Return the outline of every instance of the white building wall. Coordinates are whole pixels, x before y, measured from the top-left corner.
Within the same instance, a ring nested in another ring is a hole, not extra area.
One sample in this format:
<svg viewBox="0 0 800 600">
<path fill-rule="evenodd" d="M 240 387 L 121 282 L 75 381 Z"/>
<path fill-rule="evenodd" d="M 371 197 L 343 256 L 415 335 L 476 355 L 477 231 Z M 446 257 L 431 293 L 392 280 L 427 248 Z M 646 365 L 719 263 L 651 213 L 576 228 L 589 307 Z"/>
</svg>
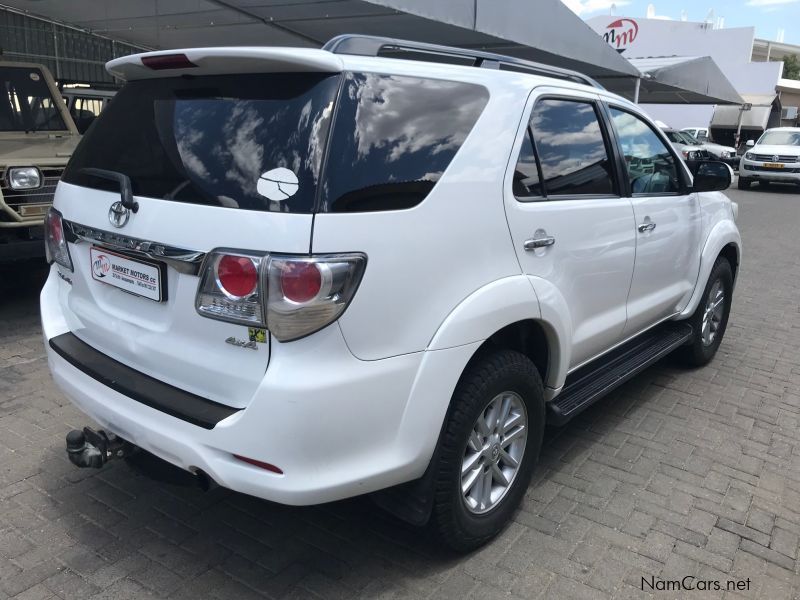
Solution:
<svg viewBox="0 0 800 600">
<path fill-rule="evenodd" d="M 668 56 L 710 56 L 740 94 L 774 94 L 782 69 L 782 62 L 751 62 L 755 32 L 755 27 L 723 29 L 712 29 L 710 25 L 702 23 L 613 16 L 606 15 L 589 18 L 586 23 L 600 35 L 608 38 L 609 44 L 628 58 Z M 641 106 L 652 116 L 676 128 L 709 125 L 715 108 L 709 105 L 645 104 Z"/>
</svg>

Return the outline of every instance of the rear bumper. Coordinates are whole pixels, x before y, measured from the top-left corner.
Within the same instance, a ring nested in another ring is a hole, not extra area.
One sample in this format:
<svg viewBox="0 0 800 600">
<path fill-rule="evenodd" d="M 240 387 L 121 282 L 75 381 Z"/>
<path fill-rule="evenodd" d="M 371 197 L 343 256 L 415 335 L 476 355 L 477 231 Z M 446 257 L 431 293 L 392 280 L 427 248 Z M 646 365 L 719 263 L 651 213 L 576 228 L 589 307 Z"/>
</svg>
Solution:
<svg viewBox="0 0 800 600">
<path fill-rule="evenodd" d="M 248 406 L 229 415 L 209 429 L 191 423 L 128 396 L 74 365 L 53 349 L 50 341 L 69 333 L 59 301 L 58 287 L 66 284 L 51 273 L 41 295 L 42 322 L 50 369 L 57 385 L 74 404 L 103 427 L 142 448 L 186 470 L 201 469 L 222 486 L 276 502 L 294 505 L 316 504 L 368 493 L 420 477 L 430 461 L 455 382 L 479 343 L 446 350 L 415 353 L 377 361 L 359 361 L 348 351 L 338 326 L 333 325 L 303 340 L 275 345 L 268 370 Z M 284 474 L 275 474 L 233 458 L 235 454 L 277 465 Z"/>
<path fill-rule="evenodd" d="M 70 364 L 91 378 L 116 391 L 140 403 L 197 426 L 207 429 L 212 429 L 221 421 L 241 410 L 209 400 L 167 384 L 129 367 L 99 352 L 69 332 L 48 339 L 49 347 Z"/>
</svg>

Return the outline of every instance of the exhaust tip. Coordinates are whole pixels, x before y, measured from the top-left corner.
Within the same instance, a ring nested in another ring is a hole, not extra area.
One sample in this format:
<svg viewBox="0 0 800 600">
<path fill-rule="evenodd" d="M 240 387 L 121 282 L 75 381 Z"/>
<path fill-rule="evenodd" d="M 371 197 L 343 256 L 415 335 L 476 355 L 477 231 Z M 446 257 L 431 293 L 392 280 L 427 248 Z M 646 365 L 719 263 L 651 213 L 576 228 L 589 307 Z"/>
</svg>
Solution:
<svg viewBox="0 0 800 600">
<path fill-rule="evenodd" d="M 206 492 L 218 486 L 214 479 L 201 469 L 195 467 L 191 467 L 190 470 L 195 474 L 198 486 L 202 490 Z"/>
</svg>

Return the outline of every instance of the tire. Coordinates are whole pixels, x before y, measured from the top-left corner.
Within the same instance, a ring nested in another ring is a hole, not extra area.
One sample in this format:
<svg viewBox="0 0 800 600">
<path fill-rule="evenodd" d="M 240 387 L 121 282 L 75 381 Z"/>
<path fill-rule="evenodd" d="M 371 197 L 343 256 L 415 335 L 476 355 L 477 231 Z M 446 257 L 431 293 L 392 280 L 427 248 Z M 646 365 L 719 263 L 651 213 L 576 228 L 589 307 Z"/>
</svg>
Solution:
<svg viewBox="0 0 800 600">
<path fill-rule="evenodd" d="M 542 380 L 534 364 L 523 354 L 507 349 L 482 356 L 472 363 L 462 376 L 455 390 L 442 435 L 434 480 L 434 506 L 431 523 L 435 533 L 443 544 L 458 552 L 467 552 L 484 544 L 502 531 L 512 518 L 528 487 L 541 447 L 545 421 L 545 407 Z M 505 423 L 510 425 L 521 414 L 523 418 L 501 435 L 488 425 L 497 413 L 492 411 L 506 406 L 510 408 Z M 475 460 L 474 468 L 467 472 L 465 481 L 472 478 L 472 485 L 466 494 L 462 492 L 462 467 L 467 460 Z M 523 422 L 527 422 L 527 435 L 520 446 L 521 435 L 512 436 Z M 496 474 L 499 469 L 509 481 L 505 488 Z M 482 494 L 488 476 L 490 495 Z M 509 457 L 518 459 L 519 465 L 515 470 Z M 504 437 L 517 440 L 505 446 Z M 475 499 L 483 497 L 488 501 L 482 503 Z M 483 428 L 478 425 L 479 417 L 483 422 Z"/>
<path fill-rule="evenodd" d="M 737 186 L 739 190 L 746 190 L 750 189 L 751 184 L 751 180 L 740 176 L 738 179 L 738 183 Z"/>
<path fill-rule="evenodd" d="M 723 257 L 718 257 L 713 267 L 702 296 L 700 303 L 692 316 L 688 321 L 692 326 L 694 333 L 690 343 L 680 348 L 676 352 L 683 363 L 692 367 L 700 367 L 709 363 L 714 357 L 725 334 L 732 302 L 733 280 L 733 273 L 730 263 Z M 707 321 L 707 313 L 713 296 L 717 296 L 719 289 L 723 294 L 721 311 L 709 313 L 710 323 L 707 330 L 704 326 Z"/>
</svg>

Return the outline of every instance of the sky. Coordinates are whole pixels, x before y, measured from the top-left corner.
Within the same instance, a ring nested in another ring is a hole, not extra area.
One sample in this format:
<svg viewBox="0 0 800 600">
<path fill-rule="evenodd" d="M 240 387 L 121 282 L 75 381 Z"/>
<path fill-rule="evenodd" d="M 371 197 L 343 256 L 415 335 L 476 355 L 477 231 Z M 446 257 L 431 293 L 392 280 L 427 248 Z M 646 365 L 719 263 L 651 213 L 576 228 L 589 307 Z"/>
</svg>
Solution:
<svg viewBox="0 0 800 600">
<path fill-rule="evenodd" d="M 690 21 L 705 21 L 710 10 L 714 10 L 714 19 L 724 16 L 724 27 L 756 26 L 756 37 L 775 41 L 780 29 L 784 29 L 785 43 L 800 44 L 800 0 L 594 0 L 561 0 L 582 18 L 606 14 L 610 14 L 612 5 L 616 6 L 616 14 L 621 16 L 640 17 L 647 17 L 648 5 L 653 4 L 657 18 L 681 19 L 684 12 Z"/>
</svg>

